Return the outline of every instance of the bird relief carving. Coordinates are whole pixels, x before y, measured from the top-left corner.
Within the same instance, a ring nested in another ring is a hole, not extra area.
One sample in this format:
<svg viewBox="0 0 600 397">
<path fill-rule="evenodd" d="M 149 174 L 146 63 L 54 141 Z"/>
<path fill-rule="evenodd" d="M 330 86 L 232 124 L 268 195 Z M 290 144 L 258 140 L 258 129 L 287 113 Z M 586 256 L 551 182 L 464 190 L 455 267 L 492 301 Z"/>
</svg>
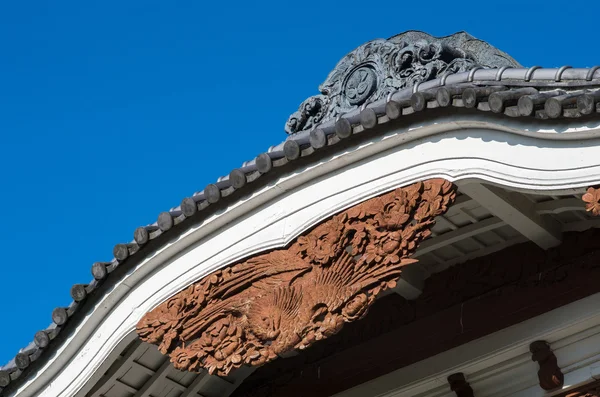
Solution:
<svg viewBox="0 0 600 397">
<path fill-rule="evenodd" d="M 224 376 L 242 365 L 260 366 L 294 349 L 306 349 L 319 340 L 325 339 L 339 332 L 345 323 L 363 318 L 379 293 L 395 286 L 404 266 L 417 261 L 410 258 L 421 241 L 430 236 L 435 217 L 445 212 L 456 196 L 455 185 L 443 179 L 433 179 L 410 185 L 368 200 L 334 216 L 299 237 L 288 247 L 261 254 L 214 272 L 169 299 L 144 316 L 136 327 L 141 340 L 158 345 L 162 354 L 169 354 L 176 369 L 197 372 L 206 369 L 209 373 Z"/>
</svg>

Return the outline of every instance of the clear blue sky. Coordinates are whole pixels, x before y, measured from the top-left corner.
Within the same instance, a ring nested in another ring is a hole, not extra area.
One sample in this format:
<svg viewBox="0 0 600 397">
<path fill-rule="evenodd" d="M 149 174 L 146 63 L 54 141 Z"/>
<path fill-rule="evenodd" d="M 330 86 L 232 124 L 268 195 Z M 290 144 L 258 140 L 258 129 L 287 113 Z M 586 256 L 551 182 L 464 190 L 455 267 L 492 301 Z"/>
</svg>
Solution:
<svg viewBox="0 0 600 397">
<path fill-rule="evenodd" d="M 0 364 L 4 364 L 40 330 L 50 324 L 52 308 L 70 303 L 69 290 L 72 284 L 90 282 L 92 262 L 111 259 L 112 245 L 132 240 L 134 228 L 153 222 L 159 213 L 179 204 L 181 200 L 285 138 L 283 124 L 304 98 L 316 93 L 319 85 L 341 57 L 365 41 L 416 29 L 443 36 L 462 29 L 502 49 L 527 66 L 592 66 L 600 61 L 597 20 L 593 2 L 519 1 L 456 2 L 390 1 L 251 2 L 245 1 L 23 1 L 3 1 L 0 9 L 0 159 L 2 224 L 0 228 L 0 291 L 1 295 Z"/>
</svg>

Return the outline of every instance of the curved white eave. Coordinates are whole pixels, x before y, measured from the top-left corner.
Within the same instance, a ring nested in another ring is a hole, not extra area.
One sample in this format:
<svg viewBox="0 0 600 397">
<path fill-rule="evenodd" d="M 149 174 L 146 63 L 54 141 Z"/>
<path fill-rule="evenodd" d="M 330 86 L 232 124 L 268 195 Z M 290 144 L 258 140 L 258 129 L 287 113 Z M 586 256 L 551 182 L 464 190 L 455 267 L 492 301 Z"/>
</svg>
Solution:
<svg viewBox="0 0 600 397">
<path fill-rule="evenodd" d="M 343 209 L 386 191 L 424 179 L 440 177 L 453 181 L 473 178 L 516 189 L 551 194 L 598 184 L 600 180 L 600 130 L 598 123 L 583 125 L 581 121 L 556 123 L 559 133 L 548 129 L 547 124 L 524 123 L 507 119 L 489 120 L 482 113 L 435 119 L 434 123 L 422 122 L 381 135 L 305 168 L 281 177 L 278 181 L 255 192 L 246 199 L 233 204 L 223 212 L 211 216 L 200 225 L 190 229 L 130 270 L 81 322 L 69 338 L 37 373 L 12 394 L 16 396 L 71 397 L 81 389 L 121 340 L 133 331 L 138 320 L 148 311 L 172 295 L 210 272 L 255 253 L 284 246 L 300 233 L 325 218 Z"/>
</svg>

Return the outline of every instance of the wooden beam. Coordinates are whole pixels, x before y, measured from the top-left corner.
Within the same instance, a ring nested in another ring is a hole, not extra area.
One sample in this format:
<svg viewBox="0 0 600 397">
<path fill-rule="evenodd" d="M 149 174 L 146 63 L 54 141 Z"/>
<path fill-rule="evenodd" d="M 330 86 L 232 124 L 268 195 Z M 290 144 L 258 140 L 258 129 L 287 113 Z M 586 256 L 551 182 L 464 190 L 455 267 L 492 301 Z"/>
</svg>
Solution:
<svg viewBox="0 0 600 397">
<path fill-rule="evenodd" d="M 134 367 L 150 376 L 152 376 L 156 373 L 155 371 L 136 361 L 132 361 L 132 367 Z M 164 382 L 168 384 L 172 387 L 180 391 L 180 392 L 184 392 L 187 388 L 183 385 L 176 381 L 165 376 L 164 381 Z"/>
<path fill-rule="evenodd" d="M 152 391 L 153 387 L 160 383 L 160 380 L 165 379 L 171 367 L 170 359 L 167 359 L 155 373 L 137 392 L 133 397 L 149 397 L 151 391 Z"/>
<path fill-rule="evenodd" d="M 563 232 L 581 232 L 593 228 L 600 228 L 600 219 L 591 219 L 587 220 L 579 221 L 569 223 L 563 226 Z"/>
<path fill-rule="evenodd" d="M 481 221 L 440 235 L 434 239 L 427 240 L 422 243 L 413 257 L 418 257 L 448 245 L 462 240 L 487 231 L 493 230 L 505 225 L 504 221 L 500 219 L 492 217 Z"/>
<path fill-rule="evenodd" d="M 154 375 L 156 371 L 153 370 L 138 362 L 134 360 L 131 364 L 132 364 L 132 367 L 134 367 L 145 373 L 150 376 L 152 376 Z"/>
<path fill-rule="evenodd" d="M 98 383 L 100 386 L 95 390 L 89 391 L 91 392 L 87 394 L 91 397 L 100 397 L 104 395 L 113 384 L 117 382 L 117 379 L 121 377 L 124 373 L 130 369 L 133 362 L 142 355 L 144 354 L 149 347 L 149 345 L 141 343 L 138 339 L 129 349 L 124 355 L 117 360 L 121 362 L 119 366 L 113 364 L 111 368 Z"/>
<path fill-rule="evenodd" d="M 449 217 L 456 214 L 457 213 L 462 211 L 465 207 L 469 207 L 476 203 L 475 201 L 468 196 L 464 194 L 457 197 L 452 205 L 448 210 L 444 216 Z"/>
<path fill-rule="evenodd" d="M 207 371 L 204 371 L 198 375 L 188 387 L 179 397 L 197 397 L 198 393 L 206 384 L 210 378 Z"/>
<path fill-rule="evenodd" d="M 457 230 L 459 227 L 450 221 L 442 215 L 436 218 L 436 223 L 442 226 L 444 226 L 450 229 L 451 230 Z"/>
<path fill-rule="evenodd" d="M 170 378 L 166 377 L 162 380 L 164 380 L 164 382 L 173 388 L 181 392 L 182 392 L 186 391 L 187 387 L 174 380 Z"/>
<path fill-rule="evenodd" d="M 114 379 L 115 385 L 119 385 L 122 388 L 129 393 L 133 394 L 137 392 L 137 389 L 136 389 L 130 385 L 118 379 Z"/>
<path fill-rule="evenodd" d="M 553 214 L 560 213 L 568 211 L 579 211 L 584 212 L 585 210 L 584 202 L 579 198 L 564 198 L 556 200 L 547 201 L 535 204 L 535 211 L 539 214 Z"/>
<path fill-rule="evenodd" d="M 456 258 L 444 261 L 443 267 L 440 266 L 438 271 L 444 270 L 447 268 L 476 258 L 485 256 L 504 249 L 517 244 L 523 243 L 529 241 L 525 236 L 518 236 L 513 238 L 490 246 L 488 246 L 479 250 L 468 253 L 461 257 Z"/>
<path fill-rule="evenodd" d="M 425 280 L 427 276 L 427 272 L 417 263 L 411 264 L 404 267 L 400 278 L 397 282 L 397 286 L 392 290 L 408 300 L 413 300 L 418 298 L 423 291 Z"/>
<path fill-rule="evenodd" d="M 472 182 L 470 183 L 459 184 L 459 189 L 477 202 L 495 216 L 499 218 L 542 248 L 547 249 L 558 245 L 562 242 L 561 235 L 561 227 L 560 223 L 550 218 L 542 218 L 535 210 L 535 204 L 519 193 L 511 194 L 497 187 Z"/>
<path fill-rule="evenodd" d="M 244 366 L 238 368 L 236 372 L 233 377 L 233 382 L 227 382 L 231 385 L 221 393 L 221 397 L 229 397 L 244 381 L 246 379 L 256 370 L 256 367 Z M 225 381 L 223 378 L 217 378 L 220 380 Z"/>
</svg>

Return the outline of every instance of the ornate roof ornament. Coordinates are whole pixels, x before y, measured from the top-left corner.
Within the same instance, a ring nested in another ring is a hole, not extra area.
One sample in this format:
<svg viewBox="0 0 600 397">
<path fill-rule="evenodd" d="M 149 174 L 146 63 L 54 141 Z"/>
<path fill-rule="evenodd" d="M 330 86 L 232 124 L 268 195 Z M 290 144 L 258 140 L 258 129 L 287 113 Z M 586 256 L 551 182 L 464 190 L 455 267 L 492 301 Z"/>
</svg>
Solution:
<svg viewBox="0 0 600 397">
<path fill-rule="evenodd" d="M 370 102 L 383 98 L 395 91 L 413 86 L 419 83 L 441 77 L 445 74 L 464 72 L 477 67 L 489 68 L 512 67 L 520 66 L 513 58 L 485 42 L 477 39 L 465 32 L 460 32 L 449 36 L 438 38 L 420 31 L 408 31 L 386 40 L 380 39 L 365 43 L 344 57 L 319 87 L 320 95 L 313 96 L 304 101 L 296 112 L 291 115 L 286 124 L 285 129 L 288 134 L 310 129 L 324 120 L 331 119 Z"/>
<path fill-rule="evenodd" d="M 435 217 L 445 213 L 456 197 L 456 186 L 444 179 L 432 179 L 407 186 L 368 200 L 338 214 L 301 236 L 288 247 L 261 254 L 214 272 L 174 296 L 144 316 L 137 325 L 138 335 L 143 341 L 158 345 L 161 353 L 170 355 L 174 367 L 180 370 L 199 372 L 204 368 L 211 374 L 226 376 L 234 369 L 244 365 L 260 366 L 295 349 L 304 349 L 339 332 L 345 323 L 353 322 L 363 317 L 379 293 L 395 286 L 405 266 L 418 260 L 410 258 L 422 241 L 430 236 Z"/>
</svg>

